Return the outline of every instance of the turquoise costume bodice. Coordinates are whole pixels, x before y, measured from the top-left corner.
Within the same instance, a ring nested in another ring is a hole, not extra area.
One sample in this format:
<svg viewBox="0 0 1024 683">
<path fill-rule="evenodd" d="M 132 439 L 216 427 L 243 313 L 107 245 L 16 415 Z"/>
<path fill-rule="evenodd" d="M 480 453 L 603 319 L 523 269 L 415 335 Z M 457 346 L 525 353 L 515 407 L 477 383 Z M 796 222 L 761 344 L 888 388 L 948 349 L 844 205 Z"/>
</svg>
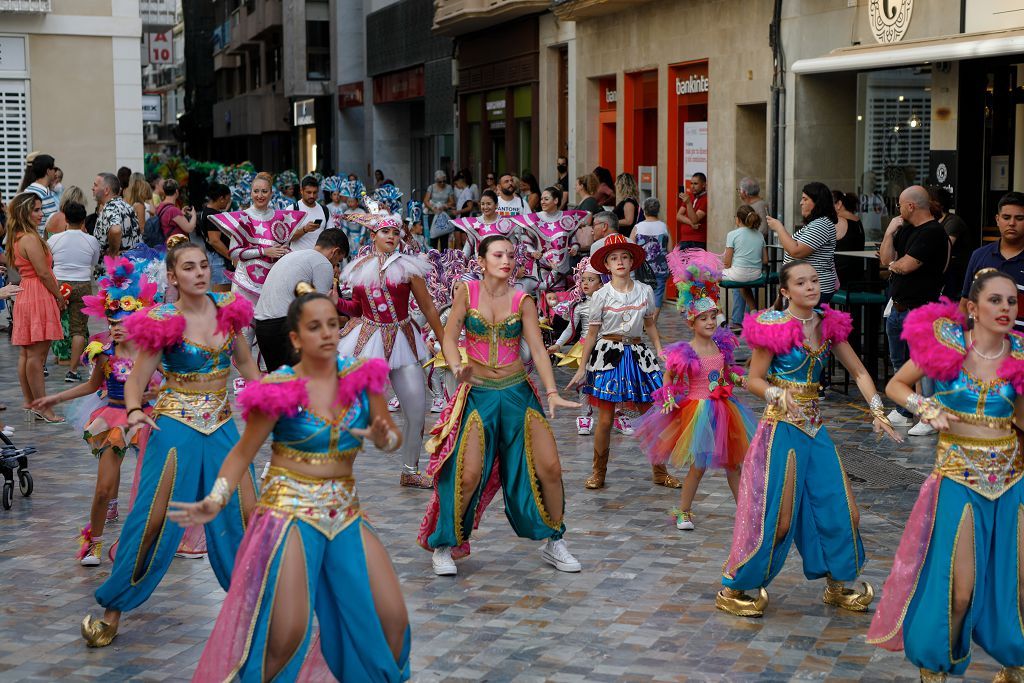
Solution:
<svg viewBox="0 0 1024 683">
<path fill-rule="evenodd" d="M 1017 393 L 1010 381 L 1002 376 L 986 381 L 976 377 L 961 364 L 957 375 L 951 379 L 935 379 L 935 399 L 949 412 L 960 418 L 961 422 L 1008 429 L 1014 413 L 1014 405 Z M 937 343 L 944 343 L 967 354 L 963 326 L 939 322 L 941 338 Z M 1024 342 L 1016 335 L 1009 335 L 1010 354 L 1024 353 Z"/>
<path fill-rule="evenodd" d="M 799 385 L 817 384 L 822 371 L 828 362 L 831 346 L 830 342 L 826 341 L 816 350 L 811 351 L 806 344 L 794 347 L 788 352 L 774 356 L 768 370 L 768 377 Z"/>
<path fill-rule="evenodd" d="M 370 420 L 369 399 L 366 391 L 361 391 L 337 418 L 316 413 L 302 405 L 295 416 L 283 415 L 279 418 L 273 430 L 272 451 L 294 461 L 317 464 L 333 461 L 354 459 L 362 441 L 346 430 L 353 428 L 366 428 Z M 267 381 L 289 382 L 297 379 L 294 370 L 289 366 L 283 366 L 267 377 Z M 356 359 L 348 357 L 338 357 L 339 379 L 351 368 L 359 364 Z"/>
<path fill-rule="evenodd" d="M 229 336 L 219 348 L 207 347 L 184 338 L 172 346 L 165 349 L 161 361 L 164 374 L 179 379 L 196 379 L 200 377 L 222 377 L 227 375 L 230 369 L 234 345 L 234 336 Z"/>
</svg>

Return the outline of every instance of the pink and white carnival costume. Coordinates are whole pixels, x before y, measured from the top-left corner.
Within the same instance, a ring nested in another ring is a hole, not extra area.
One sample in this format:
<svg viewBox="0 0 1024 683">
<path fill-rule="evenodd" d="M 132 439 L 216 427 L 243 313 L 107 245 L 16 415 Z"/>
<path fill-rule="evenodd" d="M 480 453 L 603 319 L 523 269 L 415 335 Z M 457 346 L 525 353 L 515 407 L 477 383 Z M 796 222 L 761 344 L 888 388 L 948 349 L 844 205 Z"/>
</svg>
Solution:
<svg viewBox="0 0 1024 683">
<path fill-rule="evenodd" d="M 564 282 L 571 270 L 570 250 L 575 233 L 589 214 L 587 211 L 570 210 L 551 214 L 540 212 L 528 214 L 522 218 L 527 231 L 531 234 L 533 243 L 539 246 L 541 255 L 537 262 L 540 272 L 540 289 L 544 290 L 555 289 L 560 285 L 564 286 Z"/>
<path fill-rule="evenodd" d="M 288 247 L 296 229 L 305 216 L 302 211 L 268 209 L 261 211 L 251 206 L 245 210 L 211 215 L 210 219 L 231 239 L 230 256 L 238 261 L 233 277 L 234 283 L 233 290 L 255 304 L 258 299 L 269 271 L 276 260 L 265 255 L 266 250 L 273 247 Z"/>
<path fill-rule="evenodd" d="M 371 247 L 369 253 L 359 256 L 345 267 L 340 277 L 352 291 L 352 302 L 346 306 L 351 318 L 342 331 L 338 349 L 340 355 L 362 358 L 380 358 L 388 362 L 391 382 L 405 418 L 402 449 L 403 481 L 413 485 L 411 478 L 420 477 L 418 466 L 427 409 L 425 379 L 422 365 L 430 357 L 420 331 L 410 314 L 411 281 L 415 278 L 424 278 L 431 269 L 431 264 L 423 257 L 405 254 L 398 250 L 389 254 L 382 253 Z M 400 219 L 393 216 L 378 216 L 374 223 L 375 229 L 400 226 Z"/>
<path fill-rule="evenodd" d="M 479 217 L 463 217 L 452 221 L 455 226 L 466 234 L 467 240 L 463 248 L 464 253 L 472 259 L 476 258 L 480 243 L 489 236 L 499 235 L 506 238 L 516 247 L 516 255 L 517 270 L 521 268 L 525 275 L 517 278 L 514 270 L 511 280 L 514 286 L 528 293 L 535 292 L 538 282 L 536 260 L 530 255 L 540 253 L 536 238 L 533 233 L 527 231 L 523 217 L 507 216 L 498 216 L 494 222 L 486 223 Z"/>
</svg>

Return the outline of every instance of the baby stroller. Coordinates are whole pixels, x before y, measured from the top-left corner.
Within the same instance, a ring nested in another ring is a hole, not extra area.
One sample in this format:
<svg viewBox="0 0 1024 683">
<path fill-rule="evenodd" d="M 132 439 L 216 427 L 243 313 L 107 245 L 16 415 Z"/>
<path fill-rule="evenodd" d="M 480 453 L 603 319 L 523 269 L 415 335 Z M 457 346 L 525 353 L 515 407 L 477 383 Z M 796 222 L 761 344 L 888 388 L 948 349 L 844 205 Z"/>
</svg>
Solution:
<svg viewBox="0 0 1024 683">
<path fill-rule="evenodd" d="M 3 477 L 2 502 L 3 509 L 7 510 L 11 509 L 13 502 L 14 480 L 14 471 L 17 470 L 20 491 L 25 498 L 33 493 L 33 480 L 28 468 L 28 456 L 36 452 L 34 447 L 17 448 L 6 435 L 0 433 L 0 473 Z"/>
</svg>

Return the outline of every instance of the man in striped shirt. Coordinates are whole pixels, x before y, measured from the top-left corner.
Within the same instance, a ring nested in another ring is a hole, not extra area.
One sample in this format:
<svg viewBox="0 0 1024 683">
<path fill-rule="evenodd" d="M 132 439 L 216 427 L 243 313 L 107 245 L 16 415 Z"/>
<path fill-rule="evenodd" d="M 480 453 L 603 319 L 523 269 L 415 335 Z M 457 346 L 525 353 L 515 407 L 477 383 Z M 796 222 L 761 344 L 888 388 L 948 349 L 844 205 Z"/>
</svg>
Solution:
<svg viewBox="0 0 1024 683">
<path fill-rule="evenodd" d="M 40 198 L 43 217 L 38 229 L 41 236 L 45 239 L 45 227 L 52 216 L 58 212 L 58 199 L 51 189 L 55 181 L 56 175 L 55 157 L 45 154 L 36 154 L 30 161 L 26 170 L 26 176 L 23 182 L 23 191 L 31 192 Z"/>
</svg>

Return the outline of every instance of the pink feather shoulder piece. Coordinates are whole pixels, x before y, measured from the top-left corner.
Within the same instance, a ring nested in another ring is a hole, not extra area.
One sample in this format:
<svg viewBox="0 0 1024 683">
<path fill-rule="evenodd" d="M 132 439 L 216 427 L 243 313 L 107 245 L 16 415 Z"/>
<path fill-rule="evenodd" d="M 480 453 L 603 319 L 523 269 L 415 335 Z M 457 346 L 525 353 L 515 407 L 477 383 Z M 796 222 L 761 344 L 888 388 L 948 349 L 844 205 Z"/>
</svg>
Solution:
<svg viewBox="0 0 1024 683">
<path fill-rule="evenodd" d="M 231 333 L 237 334 L 252 322 L 253 312 L 253 306 L 251 302 L 232 293 L 228 293 L 219 296 L 216 300 L 217 306 L 217 333 L 227 335 Z"/>
<path fill-rule="evenodd" d="M 1000 366 L 999 372 L 999 376 L 1007 380 L 1019 394 L 1024 392 L 1024 336 L 1012 331 L 1009 336 L 1010 346 L 1010 353 Z"/>
<path fill-rule="evenodd" d="M 126 318 L 123 323 L 128 337 L 136 344 L 150 352 L 159 351 L 180 341 L 183 337 L 186 324 L 185 318 L 170 304 L 163 304 L 139 311 Z"/>
<path fill-rule="evenodd" d="M 852 330 L 852 319 L 849 313 L 832 309 L 829 305 L 822 305 L 823 315 L 821 332 L 823 339 L 828 340 L 834 344 L 838 344 L 846 342 Z"/>
<path fill-rule="evenodd" d="M 744 318 L 742 336 L 749 346 L 770 351 L 774 354 L 785 354 L 803 342 L 803 334 L 800 323 L 783 311 L 769 309 L 756 315 L 748 313 Z"/>
<path fill-rule="evenodd" d="M 337 403 L 346 404 L 353 402 L 360 393 L 364 391 L 371 393 L 382 393 L 388 384 L 390 370 L 386 361 L 376 358 L 359 360 L 349 363 L 349 359 L 339 358 L 339 366 L 347 364 L 343 367 L 339 367 L 338 380 Z"/>
<path fill-rule="evenodd" d="M 964 328 L 965 320 L 957 305 L 944 297 L 940 302 L 927 304 L 912 311 L 905 317 L 901 338 L 908 343 L 911 359 L 929 377 L 942 381 L 948 381 L 957 377 L 965 359 L 967 351 L 965 343 Z"/>
<path fill-rule="evenodd" d="M 279 370 L 267 375 L 259 382 L 248 383 L 238 396 L 237 401 L 242 410 L 243 418 L 248 420 L 251 413 L 255 411 L 271 417 L 294 416 L 309 402 L 306 386 L 307 379 L 295 376 L 289 369 L 287 372 Z"/>
</svg>

